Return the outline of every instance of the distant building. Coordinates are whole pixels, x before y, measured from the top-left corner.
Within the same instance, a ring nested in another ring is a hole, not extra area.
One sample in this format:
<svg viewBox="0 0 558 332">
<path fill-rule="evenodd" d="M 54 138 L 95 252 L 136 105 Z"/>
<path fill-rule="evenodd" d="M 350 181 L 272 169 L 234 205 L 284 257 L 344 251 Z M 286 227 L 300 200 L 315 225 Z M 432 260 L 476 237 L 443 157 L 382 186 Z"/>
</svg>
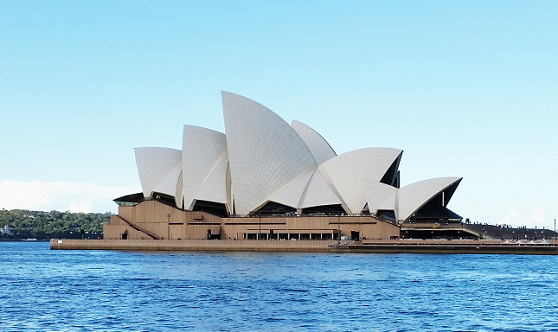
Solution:
<svg viewBox="0 0 558 332">
<path fill-rule="evenodd" d="M 13 233 L 13 228 L 12 228 L 7 225 L 4 226 L 4 227 L 0 229 L 0 233 L 3 235 L 12 235 Z"/>
<path fill-rule="evenodd" d="M 357 238 L 361 237 L 386 238 L 399 235 L 398 226 L 402 223 L 425 222 L 460 222 L 463 218 L 446 208 L 462 177 L 445 177 L 421 181 L 401 188 L 399 167 L 403 150 L 387 148 L 366 148 L 337 155 L 324 138 L 307 125 L 294 120 L 290 125 L 273 112 L 257 102 L 233 93 L 221 92 L 226 133 L 189 125 L 184 125 L 182 150 L 157 147 L 135 148 L 136 159 L 143 192 L 118 198 L 119 212 L 105 228 L 105 238 L 143 238 L 147 231 L 160 238 L 215 238 L 217 233 L 222 238 L 310 239 L 339 238 L 341 234 Z"/>
</svg>

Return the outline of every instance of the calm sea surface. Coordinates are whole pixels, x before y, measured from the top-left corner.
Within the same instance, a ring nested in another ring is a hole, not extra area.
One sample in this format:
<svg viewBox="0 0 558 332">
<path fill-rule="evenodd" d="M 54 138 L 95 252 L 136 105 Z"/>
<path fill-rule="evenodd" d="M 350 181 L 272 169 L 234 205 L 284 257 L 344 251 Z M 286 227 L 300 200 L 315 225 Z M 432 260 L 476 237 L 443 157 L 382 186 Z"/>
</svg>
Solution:
<svg viewBox="0 0 558 332">
<path fill-rule="evenodd" d="M 558 256 L 480 255 L 344 254 L 266 253 L 196 253 L 89 251 L 50 251 L 48 243 L 0 243 L 0 331 L 171 331 L 182 330 L 205 331 L 290 331 L 294 330 L 335 331 L 558 331 Z"/>
</svg>

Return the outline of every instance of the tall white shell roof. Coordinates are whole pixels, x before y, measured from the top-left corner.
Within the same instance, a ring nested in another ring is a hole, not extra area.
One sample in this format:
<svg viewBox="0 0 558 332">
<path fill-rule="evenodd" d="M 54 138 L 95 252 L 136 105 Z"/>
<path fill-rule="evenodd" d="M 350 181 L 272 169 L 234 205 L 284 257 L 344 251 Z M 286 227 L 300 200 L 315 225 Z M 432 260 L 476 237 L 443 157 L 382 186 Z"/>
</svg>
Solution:
<svg viewBox="0 0 558 332">
<path fill-rule="evenodd" d="M 234 201 L 237 213 L 243 215 L 250 213 L 256 208 L 266 203 L 267 199 L 273 195 L 292 179 L 298 176 L 310 167 L 317 167 L 316 162 L 307 146 L 293 128 L 277 115 L 265 107 L 247 98 L 227 92 L 222 92 L 223 110 L 224 115 Z"/>
<path fill-rule="evenodd" d="M 309 210 L 356 214 L 365 213 L 378 214 L 382 211 L 391 211 L 398 221 L 408 220 L 433 199 L 441 194 L 444 200 L 441 206 L 446 206 L 461 178 L 440 178 L 423 181 L 398 189 L 398 169 L 403 150 L 387 148 L 370 148 L 351 151 L 338 156 L 324 138 L 309 126 L 294 120 L 291 125 L 266 107 L 245 97 L 230 92 L 221 92 L 226 134 L 188 124 L 183 127 L 183 151 L 164 148 L 136 148 L 136 157 L 143 193 L 147 199 L 155 192 L 174 197 L 178 207 L 188 210 L 199 209 L 197 202 L 203 201 L 203 206 L 222 206 L 228 213 L 243 216 L 263 211 L 276 213 Z"/>
</svg>

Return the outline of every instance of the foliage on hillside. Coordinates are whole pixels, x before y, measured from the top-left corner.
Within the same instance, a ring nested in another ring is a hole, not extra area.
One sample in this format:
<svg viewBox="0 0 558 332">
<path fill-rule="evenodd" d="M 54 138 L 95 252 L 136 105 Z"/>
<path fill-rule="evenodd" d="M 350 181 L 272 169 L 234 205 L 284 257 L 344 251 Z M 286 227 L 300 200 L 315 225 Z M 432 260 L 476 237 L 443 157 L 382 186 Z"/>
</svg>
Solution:
<svg viewBox="0 0 558 332">
<path fill-rule="evenodd" d="M 108 223 L 110 220 L 111 213 L 77 213 L 53 211 L 49 212 L 22 210 L 6 210 L 2 209 L 0 212 L 0 229 L 7 225 L 12 229 L 12 235 L 0 234 L 1 238 L 13 238 L 17 239 L 34 238 L 40 239 L 57 238 L 81 238 L 83 236 L 87 238 L 95 238 L 102 237 L 102 228 L 104 223 Z"/>
</svg>

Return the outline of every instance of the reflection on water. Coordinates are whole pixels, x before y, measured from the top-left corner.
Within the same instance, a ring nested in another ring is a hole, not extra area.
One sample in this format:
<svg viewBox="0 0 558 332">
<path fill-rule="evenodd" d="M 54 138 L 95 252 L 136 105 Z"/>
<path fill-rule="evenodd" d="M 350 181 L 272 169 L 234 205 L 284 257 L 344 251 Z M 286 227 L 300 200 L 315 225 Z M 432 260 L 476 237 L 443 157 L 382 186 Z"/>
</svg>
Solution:
<svg viewBox="0 0 558 332">
<path fill-rule="evenodd" d="M 558 256 L 365 254 L 245 253 L 171 253 L 95 251 L 50 251 L 47 243 L 0 243 L 0 298 L 1 304 L 0 330 L 62 331 L 151 331 L 180 330 L 213 331 L 219 330 L 288 331 L 299 329 L 321 331 L 371 330 L 375 331 L 558 331 L 558 319 L 555 314 L 558 306 L 557 271 Z"/>
</svg>

